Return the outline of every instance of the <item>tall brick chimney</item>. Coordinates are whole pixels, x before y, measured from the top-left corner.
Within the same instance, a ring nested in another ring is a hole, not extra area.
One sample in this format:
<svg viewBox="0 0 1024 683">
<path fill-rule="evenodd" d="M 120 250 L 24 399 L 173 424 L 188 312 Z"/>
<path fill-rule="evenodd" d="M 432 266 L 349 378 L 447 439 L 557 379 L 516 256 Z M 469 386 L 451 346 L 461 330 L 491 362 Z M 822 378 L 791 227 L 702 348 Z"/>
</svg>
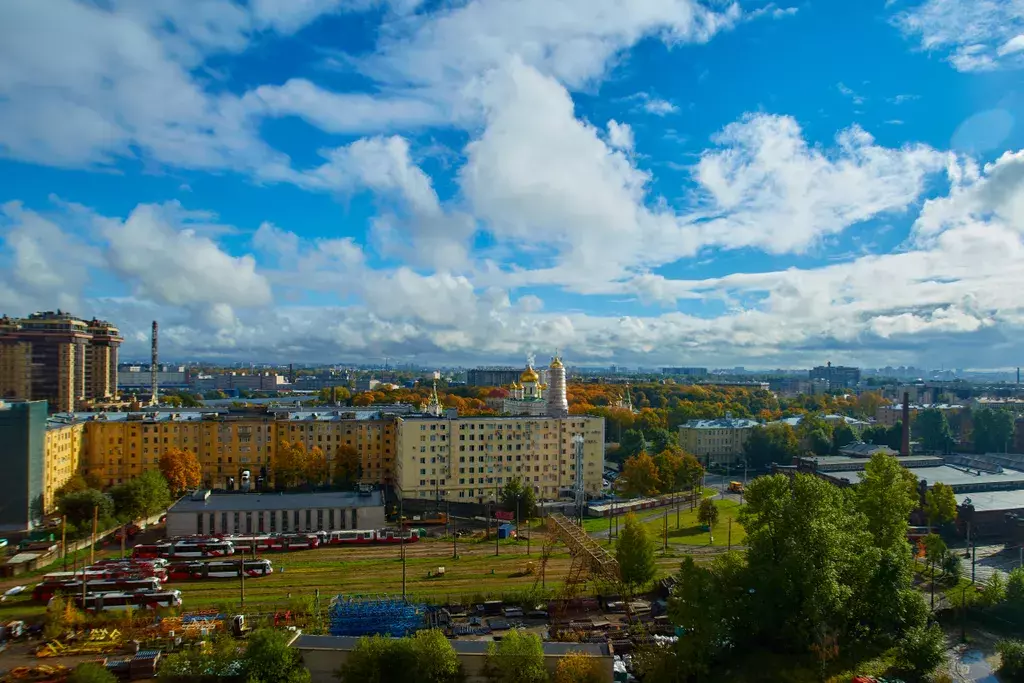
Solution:
<svg viewBox="0 0 1024 683">
<path fill-rule="evenodd" d="M 900 455 L 906 457 L 910 455 L 910 420 L 909 397 L 909 392 L 904 392 L 903 396 L 902 413 L 902 434 Z"/>
</svg>

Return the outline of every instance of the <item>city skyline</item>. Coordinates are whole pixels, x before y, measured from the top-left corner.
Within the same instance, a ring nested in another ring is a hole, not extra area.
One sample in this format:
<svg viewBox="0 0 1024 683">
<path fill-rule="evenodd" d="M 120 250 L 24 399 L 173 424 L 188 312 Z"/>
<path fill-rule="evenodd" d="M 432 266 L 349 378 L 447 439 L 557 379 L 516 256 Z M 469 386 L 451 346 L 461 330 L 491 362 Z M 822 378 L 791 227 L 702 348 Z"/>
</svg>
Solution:
<svg viewBox="0 0 1024 683">
<path fill-rule="evenodd" d="M 574 366 L 809 368 L 826 362 L 859 367 L 1013 369 L 1024 359 L 1024 304 L 1017 302 L 1024 252 L 1023 14 L 1013 0 L 953 3 L 942 0 L 879 0 L 864 3 L 662 0 L 472 0 L 451 4 L 434 0 L 110 2 L 12 0 L 0 14 L 0 312 L 14 317 L 57 308 L 114 322 L 124 337 L 123 358 L 147 358 L 150 322 L 160 320 L 162 357 L 217 361 L 340 362 L 392 358 L 419 364 L 489 365 L 560 352 Z"/>
</svg>

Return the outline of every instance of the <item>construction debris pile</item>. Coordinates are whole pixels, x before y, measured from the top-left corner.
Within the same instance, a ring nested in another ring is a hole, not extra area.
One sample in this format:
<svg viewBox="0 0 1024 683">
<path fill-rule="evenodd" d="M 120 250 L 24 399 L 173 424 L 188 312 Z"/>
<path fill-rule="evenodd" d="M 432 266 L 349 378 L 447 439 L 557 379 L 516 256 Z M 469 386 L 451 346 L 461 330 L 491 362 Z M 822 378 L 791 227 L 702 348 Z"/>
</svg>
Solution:
<svg viewBox="0 0 1024 683">
<path fill-rule="evenodd" d="M 36 652 L 36 656 L 40 658 L 87 655 L 98 655 L 116 652 L 123 647 L 123 635 L 118 629 L 96 628 L 72 633 L 64 638 L 52 640 L 41 646 Z"/>
</svg>

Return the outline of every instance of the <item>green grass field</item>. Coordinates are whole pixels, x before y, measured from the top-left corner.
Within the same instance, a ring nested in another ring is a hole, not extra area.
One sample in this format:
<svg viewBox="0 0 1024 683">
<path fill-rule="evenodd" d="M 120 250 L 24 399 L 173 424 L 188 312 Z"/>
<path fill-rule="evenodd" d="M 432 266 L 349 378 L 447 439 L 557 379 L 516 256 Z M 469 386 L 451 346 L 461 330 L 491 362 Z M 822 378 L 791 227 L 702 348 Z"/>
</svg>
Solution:
<svg viewBox="0 0 1024 683">
<path fill-rule="evenodd" d="M 680 509 L 677 528 L 677 516 L 675 510 L 668 511 L 668 545 L 690 545 L 724 547 L 730 545 L 730 519 L 731 523 L 731 546 L 742 545 L 746 537 L 746 532 L 738 521 L 740 506 L 738 502 L 727 499 L 717 499 L 713 501 L 719 512 L 719 520 L 710 533 L 702 530 L 697 518 L 697 510 Z M 652 537 L 660 544 L 664 541 L 664 518 L 660 514 L 656 519 L 645 521 L 644 523 Z"/>
<path fill-rule="evenodd" d="M 675 507 L 641 511 L 635 516 L 642 521 L 652 536 L 661 547 L 664 537 L 664 513 L 668 511 L 668 545 L 727 547 L 730 543 L 730 520 L 732 520 L 731 529 L 731 546 L 742 545 L 746 537 L 746 532 L 738 522 L 739 503 L 729 499 L 715 499 L 714 504 L 719 510 L 719 520 L 712 530 L 712 534 L 702 530 L 697 519 L 697 510 L 691 511 L 688 505 L 681 505 L 679 509 L 678 521 Z M 608 518 L 584 520 L 584 529 L 591 534 L 608 531 Z M 618 527 L 621 534 L 625 516 L 618 516 Z M 606 536 L 598 540 L 605 544 Z M 709 537 L 713 535 L 713 544 Z"/>
<path fill-rule="evenodd" d="M 540 590 L 539 578 L 545 535 L 535 529 L 528 556 L 526 540 L 504 540 L 499 543 L 499 556 L 494 556 L 494 540 L 463 539 L 458 542 L 459 559 L 453 561 L 451 540 L 426 540 L 407 546 L 405 579 L 406 593 L 414 599 L 437 603 L 469 603 L 489 599 L 513 599 L 524 596 L 544 598 L 533 593 L 535 582 Z M 274 574 L 245 580 L 245 606 L 247 612 L 284 610 L 309 602 L 319 592 L 322 605 L 336 595 L 402 594 L 402 565 L 399 546 L 368 546 L 364 547 L 332 547 L 300 552 L 263 555 L 273 562 Z M 184 610 L 209 608 L 238 609 L 241 601 L 241 582 L 236 579 L 168 582 L 167 587 L 182 590 Z M 0 620 L 39 617 L 46 608 L 30 601 L 31 588 L 38 582 L 38 576 L 22 576 L 4 583 L 26 585 L 27 591 L 0 604 Z M 570 559 L 566 549 L 559 545 L 554 550 L 548 562 L 543 584 L 552 594 L 559 589 L 569 569 Z M 678 570 L 681 553 L 674 552 L 658 558 L 659 577 Z M 120 554 L 116 549 L 104 549 L 97 557 Z M 445 576 L 436 576 L 438 567 L 445 567 Z M 532 562 L 532 573 L 527 571 Z"/>
</svg>

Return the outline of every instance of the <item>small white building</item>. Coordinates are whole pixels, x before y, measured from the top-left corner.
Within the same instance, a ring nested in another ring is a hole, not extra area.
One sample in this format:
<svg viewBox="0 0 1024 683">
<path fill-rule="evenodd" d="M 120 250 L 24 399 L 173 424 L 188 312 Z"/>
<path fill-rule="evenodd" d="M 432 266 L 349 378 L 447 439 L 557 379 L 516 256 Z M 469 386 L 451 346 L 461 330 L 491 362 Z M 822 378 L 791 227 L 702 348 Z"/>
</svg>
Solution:
<svg viewBox="0 0 1024 683">
<path fill-rule="evenodd" d="M 383 493 L 377 489 L 366 493 L 346 492 L 300 493 L 212 493 L 206 489 L 181 499 L 172 506 L 167 514 L 166 533 L 168 537 L 202 534 L 250 534 L 308 532 L 350 529 L 377 529 L 386 526 Z"/>
</svg>

